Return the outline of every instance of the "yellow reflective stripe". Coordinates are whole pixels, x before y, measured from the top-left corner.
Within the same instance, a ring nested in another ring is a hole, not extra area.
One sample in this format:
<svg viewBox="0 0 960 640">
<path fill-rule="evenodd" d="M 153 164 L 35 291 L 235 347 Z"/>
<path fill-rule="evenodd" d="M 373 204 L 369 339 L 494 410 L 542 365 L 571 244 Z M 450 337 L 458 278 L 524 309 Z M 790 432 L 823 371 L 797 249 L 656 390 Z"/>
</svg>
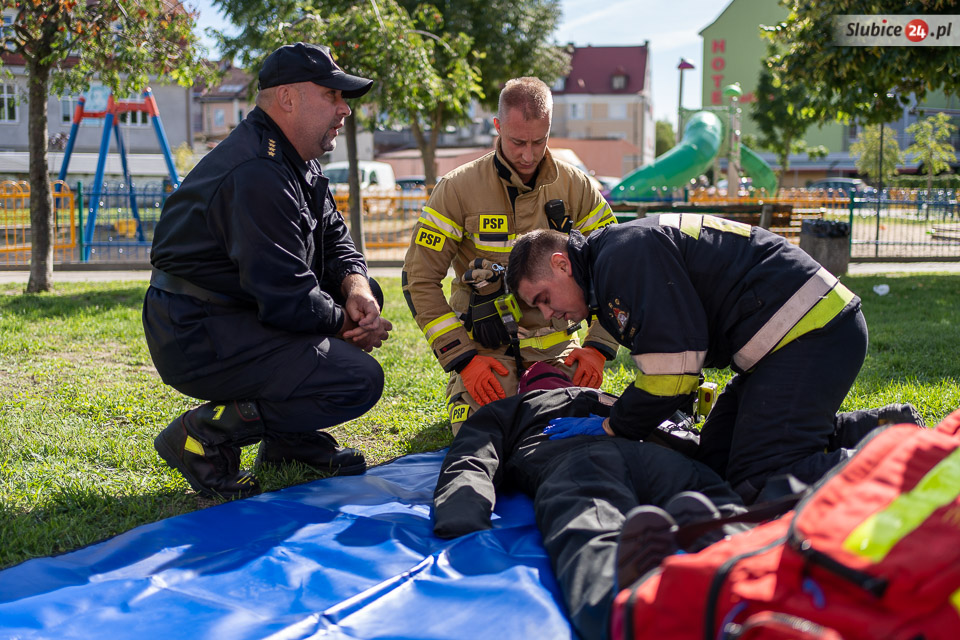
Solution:
<svg viewBox="0 0 960 640">
<path fill-rule="evenodd" d="M 572 337 L 564 330 L 558 330 L 558 331 L 539 336 L 521 339 L 519 342 L 520 347 L 531 347 L 539 349 L 546 349 L 566 341 L 572 340 Z"/>
<path fill-rule="evenodd" d="M 606 202 L 601 202 L 588 216 L 578 222 L 574 227 L 581 231 L 591 231 L 597 228 L 617 222 L 609 206 Z"/>
<path fill-rule="evenodd" d="M 509 234 L 508 239 L 503 241 L 486 241 L 480 242 L 478 234 L 467 234 L 469 239 L 473 241 L 476 248 L 482 250 L 494 252 L 506 253 L 510 252 L 515 241 L 516 234 Z"/>
<path fill-rule="evenodd" d="M 960 495 L 960 449 L 956 449 L 927 473 L 913 489 L 898 496 L 884 509 L 868 517 L 850 533 L 843 543 L 843 548 L 852 553 L 876 562 L 882 561 L 892 548 L 896 544 L 916 529 L 938 509 L 954 502 Z"/>
<path fill-rule="evenodd" d="M 436 339 L 461 325 L 455 314 L 451 312 L 437 318 L 426 325 L 423 330 L 425 336 L 430 347 Z"/>
<path fill-rule="evenodd" d="M 184 449 L 196 455 L 200 456 L 204 456 L 205 454 L 202 444 L 197 440 L 191 436 L 187 435 L 185 440 Z"/>
<path fill-rule="evenodd" d="M 697 374 L 702 370 L 707 351 L 688 351 L 675 353 L 646 353 L 631 356 L 641 372 L 648 375 Z"/>
<path fill-rule="evenodd" d="M 699 239 L 699 235 L 704 222 L 704 216 L 700 214 L 681 214 L 680 227 L 681 232 L 695 239 Z"/>
<path fill-rule="evenodd" d="M 659 222 L 660 226 L 667 226 L 676 228 L 680 228 L 680 213 L 664 213 L 659 215 Z"/>
<path fill-rule="evenodd" d="M 725 232 L 730 232 L 747 237 L 751 236 L 751 226 L 747 224 L 710 215 L 704 215 L 702 224 L 706 227 L 711 228 Z"/>
<path fill-rule="evenodd" d="M 667 226 L 677 228 L 683 233 L 698 240 L 701 227 L 703 223 L 704 216 L 700 214 L 694 214 L 688 213 L 684 214 L 674 213 L 660 214 L 659 223 L 662 226 Z"/>
<path fill-rule="evenodd" d="M 448 237 L 458 242 L 463 238 L 463 227 L 429 207 L 425 206 L 419 220 L 421 223 L 426 224 L 436 229 Z"/>
<path fill-rule="evenodd" d="M 954 608 L 957 610 L 957 614 L 960 615 L 960 588 L 951 595 L 949 599 Z"/>
<path fill-rule="evenodd" d="M 757 362 L 775 348 L 789 331 L 831 290 L 840 282 L 825 269 L 821 269 L 805 283 L 791 297 L 757 332 L 731 359 L 742 371 L 747 371 L 755 366 Z"/>
<path fill-rule="evenodd" d="M 774 350 L 775 351 L 805 333 L 821 328 L 842 311 L 853 298 L 855 294 L 839 282 L 836 287 L 817 303 L 784 337 L 778 344 Z"/>
<path fill-rule="evenodd" d="M 699 387 L 699 375 L 648 375 L 641 372 L 637 376 L 634 385 L 638 388 L 654 396 L 669 397 L 691 393 Z"/>
</svg>

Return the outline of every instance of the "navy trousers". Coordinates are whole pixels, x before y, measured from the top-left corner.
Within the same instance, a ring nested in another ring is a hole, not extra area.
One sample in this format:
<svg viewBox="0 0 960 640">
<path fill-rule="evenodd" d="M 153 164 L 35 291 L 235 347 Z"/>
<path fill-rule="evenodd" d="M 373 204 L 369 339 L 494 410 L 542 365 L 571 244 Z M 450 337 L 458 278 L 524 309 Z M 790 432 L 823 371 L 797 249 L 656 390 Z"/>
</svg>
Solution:
<svg viewBox="0 0 960 640">
<path fill-rule="evenodd" d="M 301 432 L 327 428 L 358 417 L 374 406 L 382 394 L 384 375 L 379 363 L 363 350 L 332 336 L 291 333 L 261 324 L 254 310 L 217 307 L 183 295 L 170 293 L 151 287 L 147 292 L 143 313 L 145 335 L 155 366 L 165 382 L 182 393 L 205 401 L 256 400 L 266 431 Z"/>
<path fill-rule="evenodd" d="M 867 326 L 858 306 L 845 312 L 820 329 L 807 333 L 765 357 L 749 372 L 736 375 L 720 395 L 702 430 L 698 458 L 730 482 L 748 504 L 755 500 L 767 479 L 773 475 L 790 474 L 807 483 L 816 481 L 828 470 L 852 454 L 849 450 L 826 451 L 837 411 L 853 384 L 865 359 L 868 341 Z"/>
</svg>

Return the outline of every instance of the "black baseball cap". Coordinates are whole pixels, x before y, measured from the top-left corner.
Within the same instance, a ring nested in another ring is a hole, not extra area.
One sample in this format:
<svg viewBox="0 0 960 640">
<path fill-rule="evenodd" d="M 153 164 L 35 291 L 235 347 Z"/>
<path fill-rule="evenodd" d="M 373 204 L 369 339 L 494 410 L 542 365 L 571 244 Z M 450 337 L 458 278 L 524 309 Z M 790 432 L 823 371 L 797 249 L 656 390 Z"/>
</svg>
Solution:
<svg viewBox="0 0 960 640">
<path fill-rule="evenodd" d="M 259 90 L 282 85 L 309 81 L 319 85 L 342 91 L 344 98 L 357 98 L 367 93 L 373 84 L 372 80 L 347 74 L 340 69 L 331 56 L 329 47 L 299 42 L 278 48 L 266 58 L 259 74 Z"/>
</svg>

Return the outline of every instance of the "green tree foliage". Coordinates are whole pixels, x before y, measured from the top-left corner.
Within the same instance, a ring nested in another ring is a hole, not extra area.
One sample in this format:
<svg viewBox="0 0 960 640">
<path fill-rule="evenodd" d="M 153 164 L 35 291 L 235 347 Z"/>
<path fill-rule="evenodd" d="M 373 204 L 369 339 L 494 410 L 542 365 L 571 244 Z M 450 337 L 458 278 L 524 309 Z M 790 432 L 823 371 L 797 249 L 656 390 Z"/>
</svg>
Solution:
<svg viewBox="0 0 960 640">
<path fill-rule="evenodd" d="M 785 22 L 766 28 L 777 47 L 775 54 L 766 60 L 768 68 L 775 68 L 782 83 L 789 79 L 789 86 L 802 87 L 807 94 L 801 106 L 802 115 L 818 122 L 839 122 L 885 123 L 897 119 L 912 93 L 921 102 L 930 91 L 941 89 L 948 95 L 960 94 L 960 58 L 952 47 L 855 47 L 834 45 L 834 15 L 916 14 L 956 14 L 955 0 L 921 0 L 905 3 L 900 0 L 822 0 L 815 2 L 796 0 L 780 0 L 791 11 Z"/>
<path fill-rule="evenodd" d="M 277 0 L 214 0 L 229 20 L 240 27 L 239 33 L 232 37 L 219 34 L 224 54 L 239 59 L 244 67 L 256 72 L 267 54 L 278 46 L 300 40 L 329 45 L 337 61 L 347 72 L 372 78 L 375 82 L 373 90 L 358 101 L 368 107 L 368 114 L 354 112 L 363 127 L 399 122 L 406 124 L 414 116 L 437 114 L 441 123 L 464 116 L 473 97 L 479 95 L 478 72 L 473 64 L 476 58 L 470 38 L 460 33 L 442 34 L 442 15 L 430 5 L 418 6 L 413 16 L 396 0 L 333 1 L 315 5 Z M 348 118 L 347 129 L 348 154 L 355 172 L 355 120 Z M 424 173 L 428 178 L 435 175 L 432 151 Z M 432 128 L 433 149 L 442 126 Z M 351 180 L 351 203 L 360 200 L 354 192 Z"/>
<path fill-rule="evenodd" d="M 535 76 L 549 84 L 570 72 L 570 54 L 565 49 L 554 44 L 552 38 L 558 26 L 562 13 L 559 0 L 436 0 L 432 3 L 442 17 L 438 35 L 465 34 L 471 38 L 474 50 L 480 53 L 476 62 L 481 76 L 482 103 L 489 108 L 496 108 L 500 89 L 508 79 L 523 76 Z M 399 0 L 413 15 L 422 0 Z"/>
<path fill-rule="evenodd" d="M 189 86 L 196 77 L 210 78 L 211 72 L 202 64 L 202 53 L 193 30 L 196 20 L 179 5 L 162 0 L 2 0 L 4 13 L 11 9 L 15 12 L 10 27 L 0 33 L 0 47 L 21 57 L 26 68 L 29 135 L 29 179 L 31 186 L 31 271 L 26 292 L 48 291 L 51 287 L 54 239 L 53 207 L 47 166 L 48 126 L 47 104 L 50 90 L 61 96 L 65 91 L 81 92 L 87 89 L 94 75 L 117 94 L 124 95 L 143 90 L 152 76 Z"/>
<path fill-rule="evenodd" d="M 864 126 L 857 139 L 850 147 L 850 154 L 856 158 L 856 166 L 859 172 L 868 176 L 869 181 L 879 186 L 890 181 L 897 171 L 897 166 L 903 162 L 902 153 L 897 142 L 895 130 L 889 127 L 883 126 L 882 158 L 881 163 L 881 125 L 874 125 Z M 882 176 L 880 174 L 882 164 Z"/>
<path fill-rule="evenodd" d="M 341 0 L 316 5 L 275 0 L 215 0 L 232 23 L 242 26 L 238 35 L 230 37 L 219 34 L 224 54 L 240 60 L 243 66 L 256 73 L 265 57 L 279 46 L 299 41 L 329 45 L 338 64 L 349 73 L 374 79 L 373 89 L 362 98 L 352 101 L 353 115 L 348 118 L 345 126 L 348 157 L 351 164 L 350 177 L 351 229 L 357 246 L 362 249 L 362 227 L 356 137 L 358 119 L 365 126 L 389 124 L 405 114 L 448 110 L 452 113 L 463 113 L 478 90 L 476 70 L 470 64 L 470 40 L 462 35 L 443 39 L 420 27 L 396 0 L 366 0 L 357 3 Z M 433 9 L 425 5 L 416 16 L 421 23 L 437 22 L 441 16 Z M 445 51 L 443 67 L 437 66 L 437 50 Z"/>
<path fill-rule="evenodd" d="M 658 157 L 675 146 L 676 140 L 676 134 L 673 126 L 671 122 L 667 120 L 658 120 L 655 124 L 655 156 Z"/>
<path fill-rule="evenodd" d="M 957 130 L 957 126 L 951 123 L 949 114 L 940 112 L 932 116 L 922 119 L 906 128 L 906 132 L 913 135 L 915 140 L 905 151 L 906 154 L 916 154 L 917 159 L 924 168 L 928 178 L 927 185 L 928 190 L 932 190 L 933 176 L 941 172 L 950 171 L 952 163 L 957 161 L 954 148 L 950 141 L 952 134 Z"/>
<path fill-rule="evenodd" d="M 783 184 L 783 177 L 789 169 L 789 156 L 802 151 L 807 147 L 802 138 L 808 128 L 815 120 L 814 111 L 808 104 L 809 94 L 803 85 L 796 82 L 785 70 L 782 56 L 776 54 L 777 46 L 772 43 L 768 48 L 768 58 L 761 70 L 756 91 L 757 100 L 752 106 L 751 114 L 759 129 L 759 145 L 775 153 L 780 168 L 778 174 L 778 184 Z"/>
<path fill-rule="evenodd" d="M 485 107 L 496 109 L 500 90 L 508 79 L 523 76 L 535 76 L 550 84 L 569 72 L 569 53 L 552 43 L 551 38 L 559 22 L 561 12 L 559 0 L 435 0 L 433 7 L 437 13 L 433 16 L 422 8 L 421 0 L 398 0 L 416 16 L 420 27 L 432 31 L 446 39 L 467 37 L 472 44 L 473 56 L 471 60 L 478 72 L 476 96 Z M 447 126 L 465 123 L 466 109 L 451 109 L 446 99 L 438 102 L 432 110 L 408 111 L 404 114 L 423 157 L 427 184 L 435 183 L 435 153 L 439 135 Z M 440 69 L 448 68 L 450 52 L 437 47 L 435 64 Z"/>
</svg>

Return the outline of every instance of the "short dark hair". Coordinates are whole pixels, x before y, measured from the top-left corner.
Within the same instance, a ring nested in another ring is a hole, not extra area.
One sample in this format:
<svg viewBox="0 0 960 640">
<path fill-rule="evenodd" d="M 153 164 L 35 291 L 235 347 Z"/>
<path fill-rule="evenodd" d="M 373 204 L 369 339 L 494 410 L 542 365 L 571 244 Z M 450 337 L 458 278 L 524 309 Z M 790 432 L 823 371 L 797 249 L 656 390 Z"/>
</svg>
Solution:
<svg viewBox="0 0 960 640">
<path fill-rule="evenodd" d="M 552 94 L 548 86 L 540 79 L 533 77 L 522 77 L 508 80 L 501 92 L 498 103 L 497 119 L 503 121 L 510 109 L 517 109 L 521 111 L 524 120 L 536 120 L 545 119 L 552 120 L 553 104 Z"/>
<path fill-rule="evenodd" d="M 538 229 L 522 235 L 517 239 L 510 253 L 506 276 L 506 283 L 509 291 L 516 292 L 520 281 L 526 279 L 535 281 L 546 278 L 550 275 L 549 260 L 550 256 L 557 252 L 565 252 L 567 248 L 568 236 L 558 231 L 550 229 Z"/>
</svg>

